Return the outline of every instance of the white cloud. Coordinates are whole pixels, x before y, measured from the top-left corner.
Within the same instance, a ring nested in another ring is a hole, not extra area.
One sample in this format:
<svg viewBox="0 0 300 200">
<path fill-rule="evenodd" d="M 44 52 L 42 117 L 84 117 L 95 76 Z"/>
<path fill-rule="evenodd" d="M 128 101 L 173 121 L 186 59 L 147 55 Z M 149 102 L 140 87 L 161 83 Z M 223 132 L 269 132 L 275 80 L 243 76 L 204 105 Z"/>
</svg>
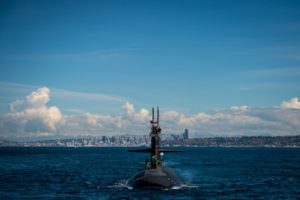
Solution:
<svg viewBox="0 0 300 200">
<path fill-rule="evenodd" d="M 83 114 L 83 115 L 85 119 L 89 126 L 90 125 L 96 127 L 103 128 L 107 127 L 122 128 L 123 124 L 121 117 L 115 117 L 108 115 L 98 115 L 87 113 Z"/>
<path fill-rule="evenodd" d="M 76 136 L 91 135 L 97 136 L 129 133 L 130 134 L 147 134 L 149 130 L 149 121 L 151 117 L 147 109 L 141 108 L 137 111 L 132 103 L 127 102 L 122 105 L 123 113 L 118 115 L 109 115 L 97 114 L 89 112 L 72 112 L 68 115 L 62 115 L 60 109 L 54 106 L 46 106 L 50 99 L 50 89 L 43 87 L 33 92 L 24 98 L 15 101 L 10 104 L 10 112 L 0 116 L 0 132 L 2 137 L 13 136 L 17 137 L 24 136 L 45 136 L 62 135 L 74 137 Z M 161 113 L 160 123 L 164 133 L 181 133 L 186 127 L 192 133 L 198 136 L 217 136 L 250 135 L 282 135 L 299 134 L 300 126 L 300 110 L 299 99 L 296 97 L 287 101 L 283 101 L 279 107 L 261 108 L 251 108 L 245 105 L 241 106 L 233 106 L 227 109 L 217 110 L 208 113 L 200 112 L 189 115 L 175 111 L 166 111 Z"/>
<path fill-rule="evenodd" d="M 228 109 L 219 110 L 209 113 L 200 112 L 193 115 L 186 115 L 173 111 L 165 112 L 162 117 L 162 123 L 166 123 L 165 127 L 166 127 L 168 131 L 179 130 L 183 130 L 184 128 L 188 128 L 198 136 L 216 136 L 253 135 L 283 135 L 300 134 L 300 110 L 292 109 L 280 109 L 275 107 L 267 108 L 252 108 L 245 106 L 233 106 Z M 294 103 L 298 101 L 293 100 Z"/>
<path fill-rule="evenodd" d="M 133 104 L 131 104 L 128 102 L 126 102 L 122 107 L 126 114 L 127 115 L 129 116 L 133 114 L 134 110 L 134 108 Z"/>
<path fill-rule="evenodd" d="M 134 105 L 128 102 L 126 102 L 122 107 L 125 113 L 125 114 L 128 118 L 129 119 L 134 122 L 139 123 L 148 121 L 149 117 L 149 112 L 148 110 L 144 108 L 140 109 L 140 111 L 139 112 L 135 112 Z"/>
<path fill-rule="evenodd" d="M 227 110 L 220 110 L 216 111 L 213 113 L 209 114 L 201 112 L 198 113 L 194 115 L 189 116 L 183 115 L 185 114 L 180 114 L 173 111 L 173 120 L 179 124 L 184 126 L 188 126 L 192 128 L 198 127 L 211 126 L 223 124 L 224 126 L 229 125 L 233 125 L 254 124 L 258 124 L 260 121 L 258 117 L 252 116 L 245 114 L 240 113 L 242 112 L 237 112 L 236 109 L 231 109 Z M 168 115 L 170 114 L 169 112 Z"/>
<path fill-rule="evenodd" d="M 66 135 L 101 135 L 109 135 L 129 133 L 132 134 L 144 134 L 148 132 L 146 124 L 149 118 L 149 111 L 143 108 L 136 112 L 132 103 L 126 102 L 122 107 L 125 112 L 121 115 L 114 116 L 110 115 L 105 115 L 88 113 L 82 113 L 78 115 L 74 115 L 64 116 L 63 123 L 60 123 L 60 128 L 61 134 Z"/>
<path fill-rule="evenodd" d="M 249 110 L 250 108 L 248 106 L 244 105 L 242 106 L 232 106 L 230 109 L 233 111 L 240 112 L 244 112 Z"/>
<path fill-rule="evenodd" d="M 300 102 L 298 97 L 294 97 L 287 101 L 283 101 L 280 106 L 282 109 L 300 109 Z"/>
<path fill-rule="evenodd" d="M 49 96 L 50 90 L 45 87 L 39 89 L 33 92 L 27 96 L 23 99 L 14 101 L 10 105 L 10 112 L 5 114 L 1 118 L 2 124 L 1 132 L 5 132 L 7 131 L 14 132 L 12 131 L 19 132 L 39 132 L 37 133 L 46 132 L 56 132 L 56 126 L 60 121 L 62 119 L 62 115 L 60 111 L 57 107 L 53 106 L 51 107 L 47 107 L 47 104 L 50 99 Z"/>
</svg>

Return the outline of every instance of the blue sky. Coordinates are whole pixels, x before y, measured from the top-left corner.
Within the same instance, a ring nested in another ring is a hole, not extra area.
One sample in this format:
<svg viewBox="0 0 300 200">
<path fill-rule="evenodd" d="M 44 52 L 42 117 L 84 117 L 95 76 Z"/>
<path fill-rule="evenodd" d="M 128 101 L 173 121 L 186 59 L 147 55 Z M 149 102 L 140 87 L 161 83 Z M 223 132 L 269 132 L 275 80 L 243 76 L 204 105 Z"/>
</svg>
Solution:
<svg viewBox="0 0 300 200">
<path fill-rule="evenodd" d="M 0 0 L 0 114 L 4 115 L 8 113 L 9 104 L 28 95 L 39 88 L 46 87 L 50 89 L 48 106 L 57 106 L 63 115 L 88 112 L 97 115 L 123 115 L 122 106 L 127 102 L 133 103 L 138 110 L 144 108 L 148 109 L 159 104 L 163 112 L 174 111 L 191 116 L 199 112 L 211 112 L 217 109 L 227 109 L 232 107 L 245 105 L 255 108 L 273 107 L 300 95 L 300 1 L 294 1 L 6 1 Z"/>
</svg>

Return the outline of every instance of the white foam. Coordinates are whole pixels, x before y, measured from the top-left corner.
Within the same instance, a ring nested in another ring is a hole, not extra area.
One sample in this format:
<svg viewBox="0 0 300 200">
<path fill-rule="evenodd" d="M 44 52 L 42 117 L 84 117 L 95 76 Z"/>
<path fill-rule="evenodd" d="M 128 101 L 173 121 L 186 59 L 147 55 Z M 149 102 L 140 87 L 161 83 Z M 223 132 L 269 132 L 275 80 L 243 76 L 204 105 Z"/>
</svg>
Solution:
<svg viewBox="0 0 300 200">
<path fill-rule="evenodd" d="M 176 186 L 172 187 L 171 190 L 178 190 L 188 188 L 196 188 L 200 187 L 196 185 L 192 185 L 182 184 L 184 185 Z"/>
<path fill-rule="evenodd" d="M 174 186 L 170 189 L 173 190 L 179 190 L 183 188 L 185 186 L 181 185 L 183 186 Z"/>
<path fill-rule="evenodd" d="M 128 185 L 127 186 L 128 180 L 121 180 L 117 182 L 110 186 L 106 186 L 109 188 L 126 188 L 130 190 L 131 190 L 134 188 L 132 187 Z"/>
</svg>

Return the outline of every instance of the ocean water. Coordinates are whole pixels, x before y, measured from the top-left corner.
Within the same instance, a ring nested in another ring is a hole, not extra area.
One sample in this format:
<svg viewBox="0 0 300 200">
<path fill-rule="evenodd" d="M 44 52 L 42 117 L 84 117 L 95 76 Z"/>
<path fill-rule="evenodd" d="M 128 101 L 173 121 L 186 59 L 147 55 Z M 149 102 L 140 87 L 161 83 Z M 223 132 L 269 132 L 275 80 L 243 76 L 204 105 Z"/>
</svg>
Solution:
<svg viewBox="0 0 300 200">
<path fill-rule="evenodd" d="M 127 189 L 126 180 L 144 166 L 144 162 L 148 155 L 143 153 L 127 153 L 128 148 L 30 148 L 12 147 L 10 148 L 0 148 L 0 199 L 150 199 L 252 199 L 300 199 L 300 148 L 183 148 L 186 152 L 165 154 L 165 160 L 164 164 L 172 168 L 185 180 L 187 186 L 182 188 L 170 190 L 136 189 Z"/>
</svg>

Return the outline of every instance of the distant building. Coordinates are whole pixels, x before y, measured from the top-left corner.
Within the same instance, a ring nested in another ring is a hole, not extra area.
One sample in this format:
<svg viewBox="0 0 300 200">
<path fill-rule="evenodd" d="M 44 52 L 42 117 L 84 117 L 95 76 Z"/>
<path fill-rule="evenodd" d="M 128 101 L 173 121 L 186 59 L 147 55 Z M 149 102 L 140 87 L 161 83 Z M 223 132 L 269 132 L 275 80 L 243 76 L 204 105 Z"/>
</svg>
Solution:
<svg viewBox="0 0 300 200">
<path fill-rule="evenodd" d="M 180 137 L 180 135 L 174 134 L 172 134 L 171 137 L 173 141 L 179 141 Z"/>
<path fill-rule="evenodd" d="M 188 129 L 184 129 L 186 130 L 183 132 L 183 140 L 188 140 L 189 138 L 189 136 Z"/>
</svg>

